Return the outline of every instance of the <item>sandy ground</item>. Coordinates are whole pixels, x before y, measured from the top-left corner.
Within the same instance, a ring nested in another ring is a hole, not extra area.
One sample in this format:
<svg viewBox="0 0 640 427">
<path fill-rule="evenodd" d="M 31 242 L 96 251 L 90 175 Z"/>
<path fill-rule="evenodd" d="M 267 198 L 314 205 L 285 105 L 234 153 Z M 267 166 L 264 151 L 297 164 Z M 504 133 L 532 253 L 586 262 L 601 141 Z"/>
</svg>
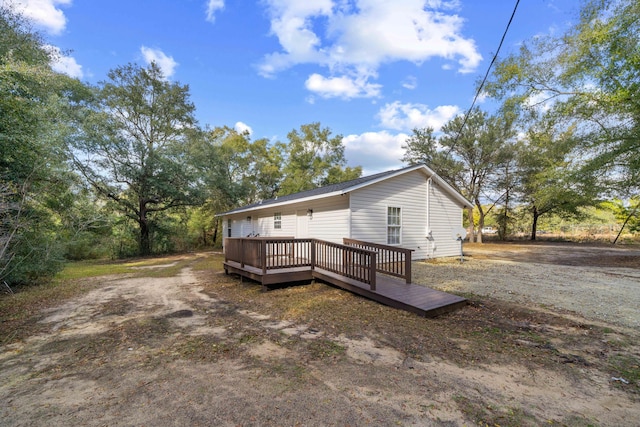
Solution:
<svg viewBox="0 0 640 427">
<path fill-rule="evenodd" d="M 640 249 L 606 246 L 590 246 L 571 244 L 500 244 L 465 244 L 466 261 L 461 264 L 456 260 L 448 259 L 442 262 L 430 263 L 414 263 L 413 280 L 443 291 L 471 293 L 519 303 L 570 311 L 590 319 L 604 321 L 640 330 Z"/>
<path fill-rule="evenodd" d="M 431 426 L 498 425 L 568 425 L 637 426 L 640 419 L 640 397 L 611 379 L 611 374 L 586 362 L 556 369 L 550 365 L 497 356 L 505 349 L 497 347 L 495 363 L 454 362 L 426 348 L 411 356 L 394 344 L 390 329 L 350 331 L 320 327 L 271 313 L 268 303 L 300 291 L 284 289 L 261 294 L 248 290 L 253 305 L 231 300 L 226 290 L 241 286 L 238 280 L 218 272 L 198 272 L 186 267 L 176 277 L 100 277 L 97 287 L 83 296 L 41 314 L 39 321 L 44 332 L 0 348 L 0 424 L 4 426 L 62 425 L 115 426 L 179 426 L 412 425 Z M 477 295 L 474 305 L 438 319 L 420 319 L 410 314 L 398 315 L 397 320 L 450 328 L 481 309 L 483 296 L 500 299 L 581 319 L 574 335 L 587 334 L 594 324 L 606 324 L 611 335 L 626 342 L 626 353 L 640 359 L 637 345 L 640 269 L 638 265 L 576 266 L 560 261 L 558 252 L 544 261 L 535 249 L 482 246 L 467 248 L 468 261 L 462 264 L 454 260 L 415 267 L 415 275 L 435 288 Z M 379 310 L 376 305 L 314 283 L 311 290 L 365 309 Z M 472 344 L 450 340 L 445 344 L 463 352 Z M 576 250 L 566 247 L 556 250 L 571 260 Z M 640 259 L 638 252 L 623 251 L 618 256 Z M 554 325 L 534 325 L 537 330 L 554 329 Z M 588 256 L 604 257 L 596 247 Z M 528 352 L 530 341 L 520 340 Z"/>
</svg>

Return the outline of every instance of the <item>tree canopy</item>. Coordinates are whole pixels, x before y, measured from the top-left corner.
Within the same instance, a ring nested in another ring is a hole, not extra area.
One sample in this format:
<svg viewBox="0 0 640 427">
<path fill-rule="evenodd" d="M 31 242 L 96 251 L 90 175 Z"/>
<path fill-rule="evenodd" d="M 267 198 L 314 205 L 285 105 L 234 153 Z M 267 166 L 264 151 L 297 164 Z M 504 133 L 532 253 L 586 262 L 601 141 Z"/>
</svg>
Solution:
<svg viewBox="0 0 640 427">
<path fill-rule="evenodd" d="M 284 177 L 279 191 L 279 195 L 285 195 L 360 177 L 362 171 L 362 167 L 347 167 L 341 135 L 332 136 L 331 130 L 327 127 L 323 128 L 319 122 L 303 125 L 298 130 L 294 129 L 287 135 L 288 143 L 285 147 L 285 161 L 283 169 Z"/>
<path fill-rule="evenodd" d="M 139 229 L 139 254 L 144 255 L 151 253 L 151 236 L 154 214 L 184 206 L 194 205 L 200 202 L 201 190 L 192 163 L 189 158 L 189 139 L 195 128 L 194 105 L 189 101 L 189 87 L 167 81 L 156 64 L 152 63 L 147 69 L 131 63 L 108 72 L 108 81 L 102 82 L 96 90 L 96 102 L 82 120 L 82 133 L 72 140 L 74 163 L 98 194 L 113 201 L 122 213 L 136 222 Z"/>
<path fill-rule="evenodd" d="M 519 52 L 498 61 L 492 79 L 487 86 L 487 92 L 522 111 L 521 120 L 552 120 L 574 130 L 575 148 L 569 155 L 581 164 L 573 177 L 574 181 L 582 180 L 587 184 L 597 182 L 601 194 L 619 193 L 627 197 L 638 194 L 640 187 L 640 158 L 637 154 L 640 150 L 640 4 L 633 0 L 591 1 L 584 3 L 577 23 L 561 36 L 540 37 L 522 46 Z"/>
<path fill-rule="evenodd" d="M 54 72 L 50 66 L 51 55 L 40 35 L 31 29 L 28 22 L 5 7 L 0 7 L 0 280 L 12 283 L 24 283 L 51 275 L 62 265 L 64 250 L 62 238 L 61 217 L 65 208 L 59 201 L 68 200 L 75 177 L 66 164 L 65 139 L 72 129 L 70 113 L 87 94 L 86 88 L 78 81 Z"/>
</svg>

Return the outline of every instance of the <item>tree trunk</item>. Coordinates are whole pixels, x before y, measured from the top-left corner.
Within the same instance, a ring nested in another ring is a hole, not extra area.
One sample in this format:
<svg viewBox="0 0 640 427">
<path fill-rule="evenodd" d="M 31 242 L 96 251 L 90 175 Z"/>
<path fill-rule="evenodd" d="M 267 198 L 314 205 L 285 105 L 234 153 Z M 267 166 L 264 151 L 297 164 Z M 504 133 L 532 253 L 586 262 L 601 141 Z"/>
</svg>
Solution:
<svg viewBox="0 0 640 427">
<path fill-rule="evenodd" d="M 483 237 L 482 230 L 484 227 L 485 214 L 481 204 L 479 201 L 476 201 L 476 205 L 478 209 L 479 214 L 478 231 L 476 238 L 476 242 L 478 243 L 482 243 L 483 241 Z"/>
<path fill-rule="evenodd" d="M 475 228 L 473 212 L 473 208 L 468 208 L 467 211 L 468 220 L 470 228 L 470 232 L 468 237 L 469 241 L 470 242 L 474 242 L 475 238 Z"/>
<path fill-rule="evenodd" d="M 539 213 L 536 206 L 534 204 L 533 209 L 533 217 L 531 235 L 531 240 L 534 241 L 536 240 L 537 226 L 538 219 L 539 217 Z"/>
<path fill-rule="evenodd" d="M 217 240 L 218 232 L 219 220 L 216 218 L 214 221 L 214 232 L 212 242 L 212 246 L 215 246 Z"/>
<path fill-rule="evenodd" d="M 201 229 L 201 239 L 202 245 L 203 247 L 207 247 L 207 231 L 205 227 L 203 226 Z"/>
<path fill-rule="evenodd" d="M 506 191 L 505 197 L 504 214 L 502 215 L 499 232 L 499 236 L 501 241 L 506 241 L 507 237 L 508 229 L 508 223 L 509 217 L 508 215 L 509 211 L 510 193 L 508 188 Z"/>
<path fill-rule="evenodd" d="M 146 256 L 151 254 L 150 231 L 147 216 L 146 205 L 142 202 L 140 204 L 139 217 L 138 221 L 140 230 L 139 249 L 139 255 Z"/>
</svg>

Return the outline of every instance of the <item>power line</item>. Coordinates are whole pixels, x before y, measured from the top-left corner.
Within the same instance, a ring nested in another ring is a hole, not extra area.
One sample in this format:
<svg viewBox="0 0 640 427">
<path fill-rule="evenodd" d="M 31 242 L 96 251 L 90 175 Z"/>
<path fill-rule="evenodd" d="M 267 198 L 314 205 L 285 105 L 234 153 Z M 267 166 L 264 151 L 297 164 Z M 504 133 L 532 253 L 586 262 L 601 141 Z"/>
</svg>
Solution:
<svg viewBox="0 0 640 427">
<path fill-rule="evenodd" d="M 460 136 L 470 114 L 478 98 L 487 79 L 491 69 L 497 58 L 501 48 L 511 24 L 517 10 L 520 0 L 516 0 L 516 2 L 510 18 L 501 38 L 500 42 L 496 51 L 480 85 L 475 95 L 472 103 L 470 107 L 464 117 L 463 123 L 459 129 L 455 139 L 452 145 L 449 150 L 450 153 L 457 143 Z"/>
</svg>

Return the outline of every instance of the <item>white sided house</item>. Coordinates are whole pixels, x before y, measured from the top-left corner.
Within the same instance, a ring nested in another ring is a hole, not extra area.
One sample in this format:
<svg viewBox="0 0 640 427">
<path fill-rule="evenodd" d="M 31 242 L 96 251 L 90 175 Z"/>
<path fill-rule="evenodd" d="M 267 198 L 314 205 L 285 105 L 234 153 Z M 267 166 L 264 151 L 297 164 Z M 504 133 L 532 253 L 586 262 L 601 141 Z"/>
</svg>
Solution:
<svg viewBox="0 0 640 427">
<path fill-rule="evenodd" d="M 245 237 L 249 236 L 276 237 L 315 238 L 342 244 L 344 237 L 375 243 L 392 245 L 414 250 L 412 256 L 413 260 L 460 255 L 460 241 L 456 240 L 455 232 L 462 227 L 463 210 L 473 205 L 425 165 L 417 165 L 397 170 L 389 171 L 341 183 L 263 201 L 231 210 L 222 214 L 225 237 Z"/>
</svg>

